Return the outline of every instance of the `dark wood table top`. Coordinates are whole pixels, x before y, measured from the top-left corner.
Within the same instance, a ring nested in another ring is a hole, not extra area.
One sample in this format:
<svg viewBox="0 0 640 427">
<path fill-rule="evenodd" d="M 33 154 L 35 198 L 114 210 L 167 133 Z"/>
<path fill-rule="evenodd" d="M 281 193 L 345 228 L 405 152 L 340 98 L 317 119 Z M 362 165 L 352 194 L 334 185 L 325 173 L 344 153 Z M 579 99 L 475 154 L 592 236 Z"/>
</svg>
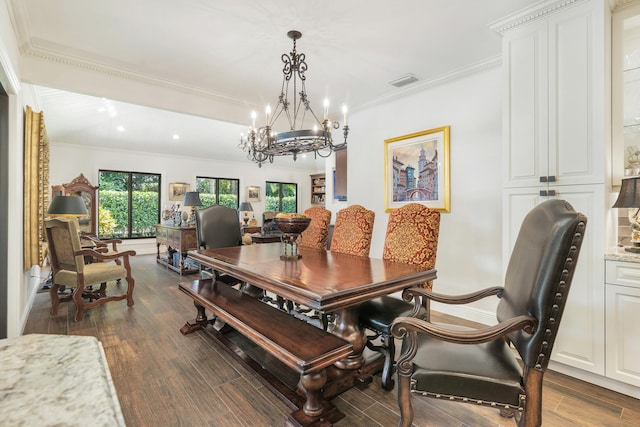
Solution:
<svg viewBox="0 0 640 427">
<path fill-rule="evenodd" d="M 281 244 L 277 243 L 238 246 L 226 248 L 188 251 L 189 256 L 202 264 L 231 275 L 282 297 L 309 307 L 327 312 L 356 305 L 376 297 L 393 293 L 436 278 L 436 270 L 426 270 L 418 266 L 365 257 L 361 257 L 321 250 L 299 247 L 298 251 L 303 257 L 298 260 L 280 260 Z"/>
</svg>

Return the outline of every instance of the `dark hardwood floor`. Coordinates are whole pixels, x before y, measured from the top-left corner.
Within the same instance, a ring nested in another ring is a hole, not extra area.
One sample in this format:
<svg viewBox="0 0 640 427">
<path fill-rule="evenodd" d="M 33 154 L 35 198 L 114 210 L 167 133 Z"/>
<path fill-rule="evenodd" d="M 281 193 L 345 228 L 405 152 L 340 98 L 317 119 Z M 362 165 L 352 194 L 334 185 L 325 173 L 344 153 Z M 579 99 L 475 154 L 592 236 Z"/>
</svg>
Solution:
<svg viewBox="0 0 640 427">
<path fill-rule="evenodd" d="M 184 337 L 179 331 L 185 321 L 196 316 L 192 300 L 178 291 L 179 275 L 157 264 L 153 255 L 133 257 L 133 270 L 136 283 L 134 294 L 135 306 L 129 309 L 124 301 L 112 302 L 86 311 L 82 322 L 73 322 L 74 303 L 63 303 L 56 318 L 49 315 L 50 302 L 47 291 L 37 294 L 24 334 L 41 333 L 95 336 L 102 341 L 127 426 L 282 426 L 290 410 L 223 349 L 218 347 L 204 332 L 197 332 Z M 543 401 L 543 425 L 548 426 L 611 426 L 638 425 L 640 418 L 640 401 L 554 372 L 545 374 Z M 377 375 L 373 383 L 365 390 L 353 389 L 335 398 L 333 402 L 346 416 L 336 426 L 396 426 L 399 419 L 395 390 L 387 393 L 380 386 L 380 379 Z M 415 426 L 514 426 L 514 420 L 500 417 L 497 410 L 472 405 L 414 398 Z M 433 320 L 450 322 L 450 317 L 434 313 Z M 198 276 L 183 276 L 188 279 Z"/>
</svg>

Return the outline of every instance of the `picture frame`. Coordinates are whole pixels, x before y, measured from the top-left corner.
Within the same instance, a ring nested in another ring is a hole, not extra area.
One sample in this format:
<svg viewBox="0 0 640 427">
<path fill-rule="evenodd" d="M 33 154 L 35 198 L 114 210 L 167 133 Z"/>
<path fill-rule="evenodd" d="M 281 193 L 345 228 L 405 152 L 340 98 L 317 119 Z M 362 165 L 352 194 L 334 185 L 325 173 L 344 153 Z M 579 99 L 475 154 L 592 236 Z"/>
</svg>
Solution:
<svg viewBox="0 0 640 427">
<path fill-rule="evenodd" d="M 169 201 L 180 201 L 184 200 L 185 193 L 189 191 L 189 184 L 182 182 L 176 182 L 172 183 L 169 183 Z"/>
<path fill-rule="evenodd" d="M 409 203 L 419 203 L 441 212 L 450 212 L 450 126 L 441 127 L 391 138 L 384 141 L 385 207 L 386 213 Z"/>
<path fill-rule="evenodd" d="M 246 201 L 251 202 L 259 202 L 260 200 L 260 187 L 258 186 L 247 186 L 246 189 Z"/>
</svg>

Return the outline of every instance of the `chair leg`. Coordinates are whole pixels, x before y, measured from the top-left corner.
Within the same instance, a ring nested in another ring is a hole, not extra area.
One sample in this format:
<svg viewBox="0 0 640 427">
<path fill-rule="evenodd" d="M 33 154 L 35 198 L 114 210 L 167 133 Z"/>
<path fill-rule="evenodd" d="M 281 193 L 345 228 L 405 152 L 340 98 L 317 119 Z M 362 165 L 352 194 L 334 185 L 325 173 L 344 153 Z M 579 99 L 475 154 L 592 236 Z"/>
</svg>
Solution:
<svg viewBox="0 0 640 427">
<path fill-rule="evenodd" d="M 83 318 L 84 304 L 82 295 L 84 291 L 84 284 L 80 283 L 73 293 L 73 300 L 76 307 L 76 311 L 74 319 L 76 322 L 82 320 Z"/>
<path fill-rule="evenodd" d="M 395 383 L 393 376 L 394 369 L 393 368 L 395 357 L 395 344 L 393 336 L 389 335 L 384 335 L 382 339 L 383 339 L 383 344 L 386 348 L 386 351 L 384 353 L 385 359 L 381 376 L 382 382 L 382 386 L 384 390 L 389 391 L 393 390 Z"/>
<path fill-rule="evenodd" d="M 398 403 L 400 410 L 400 416 L 401 416 L 398 427 L 411 427 L 414 415 L 411 403 L 410 382 L 412 377 L 408 376 L 398 375 Z"/>
<path fill-rule="evenodd" d="M 52 315 L 57 315 L 60 301 L 58 294 L 59 285 L 54 283 L 53 282 L 49 290 L 50 297 L 52 305 L 50 313 Z"/>
<path fill-rule="evenodd" d="M 135 280 L 130 276 L 126 276 L 127 282 L 127 306 L 131 308 L 134 304 L 133 296 L 133 292 L 135 284 Z"/>
<path fill-rule="evenodd" d="M 539 427 L 542 423 L 542 394 L 543 378 L 544 372 L 531 368 L 525 367 L 524 380 L 526 400 L 524 413 L 522 414 L 518 423 L 518 427 Z"/>
</svg>

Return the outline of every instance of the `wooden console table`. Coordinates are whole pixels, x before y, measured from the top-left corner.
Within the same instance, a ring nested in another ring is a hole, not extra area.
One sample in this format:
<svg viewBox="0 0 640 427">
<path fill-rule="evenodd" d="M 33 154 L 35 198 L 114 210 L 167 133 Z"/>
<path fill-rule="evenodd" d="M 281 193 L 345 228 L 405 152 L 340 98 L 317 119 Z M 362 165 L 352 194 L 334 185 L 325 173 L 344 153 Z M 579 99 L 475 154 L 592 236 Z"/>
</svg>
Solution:
<svg viewBox="0 0 640 427">
<path fill-rule="evenodd" d="M 157 262 L 166 266 L 172 270 L 182 274 L 195 273 L 200 270 L 194 269 L 188 269 L 184 267 L 184 260 L 187 255 L 187 251 L 197 248 L 196 227 L 179 227 L 160 224 L 156 224 Z M 173 260 L 166 258 L 160 256 L 160 245 L 164 245 L 177 251 L 180 255 L 180 260 L 178 265 L 173 265 Z"/>
</svg>

